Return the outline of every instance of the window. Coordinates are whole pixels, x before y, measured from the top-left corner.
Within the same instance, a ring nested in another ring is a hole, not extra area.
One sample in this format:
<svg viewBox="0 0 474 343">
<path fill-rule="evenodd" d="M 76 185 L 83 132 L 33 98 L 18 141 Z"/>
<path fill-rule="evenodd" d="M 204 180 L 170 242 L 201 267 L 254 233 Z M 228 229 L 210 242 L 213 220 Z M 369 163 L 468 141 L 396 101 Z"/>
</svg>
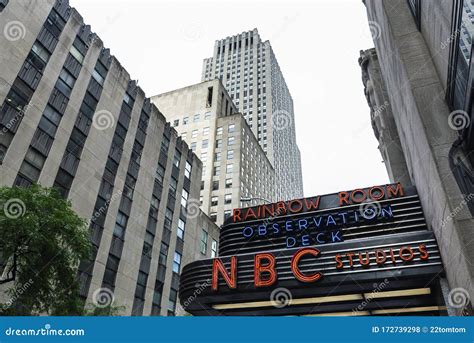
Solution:
<svg viewBox="0 0 474 343">
<path fill-rule="evenodd" d="M 72 88 L 74 86 L 75 80 L 74 76 L 67 71 L 66 69 L 62 69 L 60 73 L 59 78 L 70 88 Z"/>
<path fill-rule="evenodd" d="M 224 213 L 224 220 L 225 220 L 231 216 L 232 212 L 231 210 L 225 210 Z"/>
<path fill-rule="evenodd" d="M 216 152 L 215 155 L 215 162 L 217 162 L 221 160 L 221 152 Z"/>
<path fill-rule="evenodd" d="M 209 134 L 209 127 L 205 127 L 204 129 L 203 127 L 203 133 L 201 133 L 205 136 Z"/>
<path fill-rule="evenodd" d="M 92 72 L 92 77 L 101 85 L 103 86 L 105 80 L 104 79 L 99 73 L 100 72 L 96 72 L 98 71 L 94 69 L 93 74 Z"/>
<path fill-rule="evenodd" d="M 165 229 L 171 231 L 172 225 L 173 216 L 173 212 L 168 208 L 167 208 L 165 213 L 164 226 Z"/>
<path fill-rule="evenodd" d="M 204 164 L 207 160 L 207 152 L 202 152 L 201 155 L 201 160 Z"/>
<path fill-rule="evenodd" d="M 221 135 L 223 132 L 223 128 L 222 127 L 218 127 L 216 131 L 217 136 L 218 135 Z"/>
<path fill-rule="evenodd" d="M 199 121 L 200 117 L 200 114 L 195 114 L 193 118 L 194 123 L 195 122 Z"/>
<path fill-rule="evenodd" d="M 186 140 L 187 134 L 187 132 L 182 132 L 181 134 L 182 140 Z"/>
<path fill-rule="evenodd" d="M 187 125 L 189 122 L 189 117 L 183 117 L 183 125 Z"/>
<path fill-rule="evenodd" d="M 169 138 L 168 138 L 165 136 L 164 135 L 161 145 L 161 150 L 162 152 L 167 153 L 168 151 L 169 146 L 170 142 Z"/>
<path fill-rule="evenodd" d="M 217 220 L 217 213 L 215 212 L 211 212 L 209 216 L 211 220 L 211 221 L 216 222 Z"/>
<path fill-rule="evenodd" d="M 233 164 L 227 164 L 226 167 L 226 173 L 228 174 L 232 174 L 233 170 Z"/>
<path fill-rule="evenodd" d="M 221 148 L 222 146 L 222 139 L 217 139 L 216 142 L 216 148 Z"/>
<path fill-rule="evenodd" d="M 71 55 L 81 64 L 83 63 L 84 57 L 80 51 L 73 45 L 70 50 Z"/>
<path fill-rule="evenodd" d="M 207 107 L 211 107 L 212 106 L 213 94 L 213 87 L 208 87 L 207 103 L 206 104 Z"/>
<path fill-rule="evenodd" d="M 220 174 L 220 166 L 216 166 L 215 165 L 214 170 L 213 176 L 219 176 Z"/>
<path fill-rule="evenodd" d="M 231 204 L 232 200 L 232 194 L 225 194 L 224 199 L 224 203 L 227 204 Z"/>
<path fill-rule="evenodd" d="M 206 230 L 202 229 L 201 233 L 200 246 L 200 252 L 205 255 L 207 251 L 207 247 L 208 233 Z"/>
<path fill-rule="evenodd" d="M 198 130 L 196 129 L 192 131 L 191 139 L 192 138 L 196 138 L 198 135 Z"/>
<path fill-rule="evenodd" d="M 235 137 L 228 137 L 228 145 L 233 145 L 235 140 Z"/>
<path fill-rule="evenodd" d="M 225 181 L 225 187 L 228 188 L 232 188 L 232 178 L 227 178 Z"/>
<path fill-rule="evenodd" d="M 235 132 L 235 124 L 229 124 L 228 128 L 228 132 L 230 133 Z"/>
<path fill-rule="evenodd" d="M 212 238 L 211 249 L 211 258 L 213 258 L 217 256 L 217 241 L 213 239 Z"/>
<path fill-rule="evenodd" d="M 157 197 L 153 195 L 152 196 L 151 203 L 150 203 L 153 208 L 158 209 L 159 205 L 159 201 Z"/>
<path fill-rule="evenodd" d="M 176 309 L 177 291 L 171 288 L 170 293 L 168 308 L 168 315 L 174 315 Z"/>
<path fill-rule="evenodd" d="M 184 240 L 185 224 L 185 222 L 183 220 L 179 219 L 178 222 L 177 233 L 177 237 L 181 239 L 182 240 Z"/>
<path fill-rule="evenodd" d="M 163 266 L 166 266 L 167 260 L 168 249 L 168 245 L 166 244 L 167 243 L 161 242 L 159 260 L 159 264 Z"/>
<path fill-rule="evenodd" d="M 214 191 L 219 189 L 219 181 L 213 181 L 212 184 L 212 190 Z"/>
<path fill-rule="evenodd" d="M 175 127 L 179 126 L 179 119 L 177 119 L 173 121 L 173 127 Z"/>
<path fill-rule="evenodd" d="M 179 274 L 180 270 L 181 261 L 182 255 L 180 253 L 176 252 L 175 252 L 173 261 L 173 265 L 172 269 L 175 273 Z"/>
<path fill-rule="evenodd" d="M 212 196 L 211 199 L 211 206 L 217 206 L 218 204 L 218 196 Z"/>
<path fill-rule="evenodd" d="M 185 166 L 185 170 L 184 174 L 186 178 L 190 179 L 192 167 L 190 163 L 187 160 Z"/>
<path fill-rule="evenodd" d="M 228 150 L 227 153 L 227 159 L 230 160 L 234 158 L 234 150 Z"/>
<path fill-rule="evenodd" d="M 179 168 L 181 156 L 181 151 L 180 153 L 177 149 L 175 152 L 174 159 L 174 160 L 173 164 L 177 167 Z"/>
<path fill-rule="evenodd" d="M 190 146 L 190 147 L 193 152 L 196 151 L 197 146 L 197 142 L 192 142 Z"/>
<path fill-rule="evenodd" d="M 181 205 L 185 208 L 186 208 L 189 194 L 188 193 L 185 189 L 182 190 Z"/>
<path fill-rule="evenodd" d="M 207 149 L 208 147 L 208 139 L 206 139 L 202 141 L 202 149 Z"/>
<path fill-rule="evenodd" d="M 158 164 L 156 171 L 156 175 L 155 176 L 158 181 L 162 186 L 163 184 L 164 177 L 165 175 L 165 170 L 163 166 L 160 165 L 162 164 Z"/>
<path fill-rule="evenodd" d="M 47 63 L 50 57 L 50 53 L 37 41 L 33 44 L 32 50 L 44 63 Z"/>
<path fill-rule="evenodd" d="M 127 224 L 128 218 L 125 214 L 119 211 L 117 215 L 116 224 L 115 222 L 114 233 L 113 231 L 114 236 L 119 238 L 123 240 L 124 239 L 125 229 Z"/>
<path fill-rule="evenodd" d="M 177 180 L 173 177 L 171 177 L 169 187 L 169 193 L 174 197 L 176 196 L 177 184 Z"/>
<path fill-rule="evenodd" d="M 209 119 L 211 116 L 211 112 L 206 112 L 204 115 L 204 119 Z"/>
</svg>

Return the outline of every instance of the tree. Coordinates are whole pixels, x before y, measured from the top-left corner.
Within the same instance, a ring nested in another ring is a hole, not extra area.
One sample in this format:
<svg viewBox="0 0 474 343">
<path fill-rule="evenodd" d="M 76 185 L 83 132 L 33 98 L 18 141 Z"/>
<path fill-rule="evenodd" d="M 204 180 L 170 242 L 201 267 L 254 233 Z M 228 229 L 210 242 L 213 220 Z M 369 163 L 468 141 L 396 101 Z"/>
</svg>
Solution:
<svg viewBox="0 0 474 343">
<path fill-rule="evenodd" d="M 28 188 L 10 187 L 0 187 L 0 268 L 3 264 L 5 278 L 0 280 L 0 287 L 8 286 L 9 302 L 0 305 L 0 314 L 9 315 L 36 315 L 40 314 L 59 315 L 84 315 L 84 303 L 79 295 L 79 283 L 77 277 L 77 268 L 80 261 L 90 258 L 91 246 L 87 224 L 72 210 L 70 201 L 63 199 L 55 188 L 44 188 L 35 184 Z"/>
</svg>

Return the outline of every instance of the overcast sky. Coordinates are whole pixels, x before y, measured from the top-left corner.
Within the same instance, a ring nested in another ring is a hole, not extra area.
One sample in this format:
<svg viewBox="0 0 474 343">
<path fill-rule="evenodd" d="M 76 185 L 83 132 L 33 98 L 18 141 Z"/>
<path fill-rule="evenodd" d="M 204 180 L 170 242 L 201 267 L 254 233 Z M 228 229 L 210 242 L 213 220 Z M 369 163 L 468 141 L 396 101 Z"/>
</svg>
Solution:
<svg viewBox="0 0 474 343">
<path fill-rule="evenodd" d="M 361 0 L 263 1 L 220 1 L 209 2 L 199 1 L 115 0 L 70 0 L 71 5 L 75 7 L 115 56 L 149 96 L 200 82 L 202 59 L 212 55 L 215 40 L 255 28 L 259 30 L 261 38 L 270 41 L 294 100 L 297 140 L 301 152 L 305 195 L 309 196 L 380 184 L 389 182 L 370 123 L 369 109 L 363 91 L 360 68 L 358 64 L 359 50 L 373 47 L 364 6 Z"/>
</svg>

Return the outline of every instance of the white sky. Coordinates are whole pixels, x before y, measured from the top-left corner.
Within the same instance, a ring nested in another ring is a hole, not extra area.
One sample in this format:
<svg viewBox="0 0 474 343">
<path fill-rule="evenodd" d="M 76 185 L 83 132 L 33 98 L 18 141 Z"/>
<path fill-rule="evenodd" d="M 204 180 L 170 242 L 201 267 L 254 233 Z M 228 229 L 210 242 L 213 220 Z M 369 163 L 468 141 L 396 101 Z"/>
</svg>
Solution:
<svg viewBox="0 0 474 343">
<path fill-rule="evenodd" d="M 101 0 L 70 0 L 71 5 L 75 7 L 105 44 L 149 96 L 200 82 L 202 59 L 212 55 L 215 40 L 255 28 L 259 30 L 261 38 L 270 41 L 294 100 L 297 140 L 301 153 L 305 196 L 329 193 L 389 182 L 370 123 L 369 109 L 363 91 L 360 68 L 358 64 L 359 50 L 370 48 L 373 44 L 367 22 L 365 7 L 361 0 L 263 1 L 213 1 Z"/>
</svg>

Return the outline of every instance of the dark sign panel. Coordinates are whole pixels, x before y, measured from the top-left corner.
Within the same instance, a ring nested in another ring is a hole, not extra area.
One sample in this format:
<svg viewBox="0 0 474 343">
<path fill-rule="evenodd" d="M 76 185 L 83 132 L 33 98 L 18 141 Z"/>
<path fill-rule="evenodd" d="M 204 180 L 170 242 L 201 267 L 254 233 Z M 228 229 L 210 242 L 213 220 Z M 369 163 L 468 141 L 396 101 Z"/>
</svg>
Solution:
<svg viewBox="0 0 474 343">
<path fill-rule="evenodd" d="M 377 314 L 373 306 L 388 310 L 400 308 L 409 300 L 410 308 L 425 314 L 440 313 L 437 277 L 442 271 L 442 264 L 434 235 L 427 228 L 419 200 L 414 187 L 404 188 L 398 184 L 349 191 L 235 210 L 222 227 L 219 254 L 219 258 L 197 261 L 186 266 L 181 275 L 180 298 L 185 309 L 194 314 L 208 315 L 219 314 L 241 315 L 256 314 L 307 314 L 330 313 L 347 314 L 376 292 L 377 301 L 372 301 L 355 314 Z M 281 307 L 278 297 L 288 302 Z M 376 289 L 383 284 L 383 291 Z"/>
</svg>

